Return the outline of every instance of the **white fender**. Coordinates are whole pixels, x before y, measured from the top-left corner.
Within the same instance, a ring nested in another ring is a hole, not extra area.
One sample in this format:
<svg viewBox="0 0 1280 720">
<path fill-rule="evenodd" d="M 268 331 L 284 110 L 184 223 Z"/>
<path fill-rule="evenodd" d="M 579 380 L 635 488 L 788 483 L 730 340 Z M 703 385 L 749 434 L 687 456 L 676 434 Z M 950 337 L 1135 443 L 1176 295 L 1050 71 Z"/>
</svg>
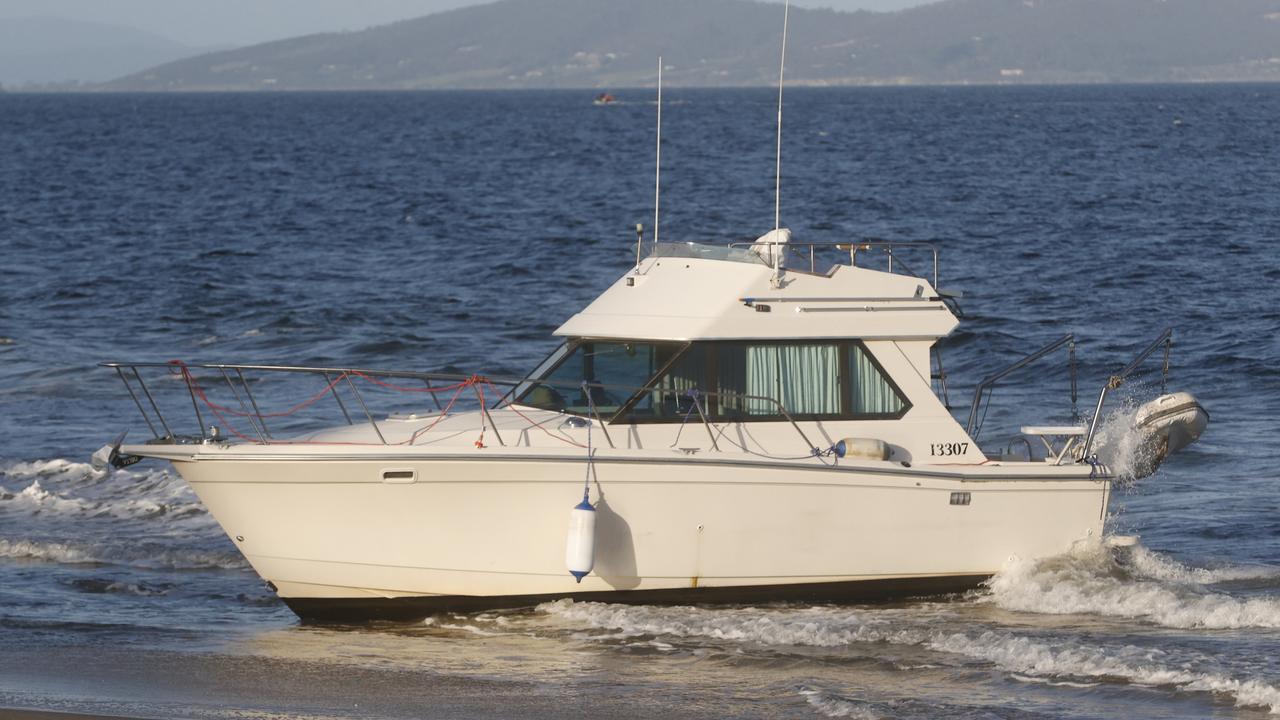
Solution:
<svg viewBox="0 0 1280 720">
<path fill-rule="evenodd" d="M 594 565 L 594 538 L 596 514 L 595 508 L 585 498 L 571 510 L 565 557 L 566 566 L 571 575 L 580 583 L 583 577 L 590 573 Z"/>
</svg>

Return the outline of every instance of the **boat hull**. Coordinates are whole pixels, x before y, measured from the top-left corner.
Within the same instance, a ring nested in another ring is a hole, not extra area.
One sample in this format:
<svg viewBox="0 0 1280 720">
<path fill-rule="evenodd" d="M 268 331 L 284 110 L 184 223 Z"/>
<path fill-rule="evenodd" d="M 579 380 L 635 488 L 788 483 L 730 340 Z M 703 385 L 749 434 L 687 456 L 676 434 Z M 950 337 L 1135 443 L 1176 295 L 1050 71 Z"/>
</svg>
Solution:
<svg viewBox="0 0 1280 720">
<path fill-rule="evenodd" d="M 948 592 L 975 586 L 1013 557 L 1041 557 L 1068 550 L 1073 542 L 1101 534 L 1110 481 L 1080 476 L 978 474 L 980 466 L 940 471 L 877 463 L 860 466 L 649 458 L 601 457 L 591 465 L 591 498 L 597 513 L 594 571 L 578 585 L 563 567 L 570 509 L 580 500 L 587 466 L 582 457 L 494 456 L 484 458 L 234 458 L 181 460 L 174 463 L 255 569 L 303 619 L 314 620 L 410 618 L 438 611 L 519 607 L 559 598 L 641 603 L 733 603 L 792 599 L 838 601 Z"/>
<path fill-rule="evenodd" d="M 386 598 L 338 598 L 282 597 L 287 606 L 304 621 L 318 623 L 358 623 L 372 620 L 411 621 L 442 612 L 473 612 L 534 606 L 542 603 L 567 599 L 580 602 L 659 605 L 695 605 L 750 604 L 788 601 L 830 603 L 879 602 L 901 598 L 952 594 L 978 588 L 991 574 L 889 578 L 835 582 L 713 587 L 692 587 L 657 590 L 613 590 L 524 595 L 475 596 L 451 595 Z"/>
</svg>

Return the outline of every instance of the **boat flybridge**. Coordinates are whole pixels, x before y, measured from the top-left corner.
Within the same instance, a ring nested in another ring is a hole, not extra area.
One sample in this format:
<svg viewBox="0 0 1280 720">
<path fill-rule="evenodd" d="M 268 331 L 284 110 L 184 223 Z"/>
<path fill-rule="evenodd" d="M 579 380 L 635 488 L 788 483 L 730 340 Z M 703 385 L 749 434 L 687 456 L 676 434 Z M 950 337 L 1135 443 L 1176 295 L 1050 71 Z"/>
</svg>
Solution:
<svg viewBox="0 0 1280 720">
<path fill-rule="evenodd" d="M 144 443 L 106 446 L 96 458 L 120 467 L 145 457 L 171 461 L 258 573 L 301 618 L 315 621 L 420 617 L 435 611 L 519 607 L 559 598 L 635 603 L 742 603 L 778 600 L 845 601 L 955 591 L 979 585 L 1012 557 L 1046 557 L 1101 535 L 1116 472 L 1096 457 L 1098 423 L 1106 396 L 1157 349 L 1170 347 L 1168 330 L 1104 386 L 1090 422 L 1023 428 L 1024 452 L 985 452 L 976 440 L 975 421 L 994 381 L 1073 342 L 1069 335 L 979 383 L 967 428 L 953 418 L 930 350 L 959 323 L 952 298 L 937 289 L 938 250 L 921 243 L 799 243 L 785 229 L 739 244 L 654 243 L 632 269 L 556 331 L 565 342 L 525 378 L 354 369 L 170 363 L 111 363 L 156 438 Z M 1147 472 L 1202 432 L 1208 416 L 1191 395 L 1164 395 L 1141 414 Z M 193 411 L 195 432 L 182 436 L 161 409 L 163 384 Z M 323 429 L 295 429 L 294 418 L 324 405 L 346 421 Z M 303 402 L 289 406 L 273 394 L 285 378 L 312 383 Z M 933 254 L 931 280 L 904 271 L 907 253 Z M 379 395 L 419 406 L 406 412 L 378 413 L 369 405 Z"/>
</svg>

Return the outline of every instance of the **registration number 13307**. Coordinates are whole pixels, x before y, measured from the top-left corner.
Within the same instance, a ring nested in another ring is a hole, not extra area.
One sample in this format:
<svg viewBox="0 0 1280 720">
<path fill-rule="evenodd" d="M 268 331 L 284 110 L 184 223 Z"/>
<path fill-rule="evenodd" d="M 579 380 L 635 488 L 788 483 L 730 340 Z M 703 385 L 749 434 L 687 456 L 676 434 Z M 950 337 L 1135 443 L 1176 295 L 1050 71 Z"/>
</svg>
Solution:
<svg viewBox="0 0 1280 720">
<path fill-rule="evenodd" d="M 931 453 L 932 456 L 957 456 L 966 454 L 968 450 L 970 443 L 966 442 L 955 442 L 951 443 L 934 443 L 930 445 Z"/>
</svg>

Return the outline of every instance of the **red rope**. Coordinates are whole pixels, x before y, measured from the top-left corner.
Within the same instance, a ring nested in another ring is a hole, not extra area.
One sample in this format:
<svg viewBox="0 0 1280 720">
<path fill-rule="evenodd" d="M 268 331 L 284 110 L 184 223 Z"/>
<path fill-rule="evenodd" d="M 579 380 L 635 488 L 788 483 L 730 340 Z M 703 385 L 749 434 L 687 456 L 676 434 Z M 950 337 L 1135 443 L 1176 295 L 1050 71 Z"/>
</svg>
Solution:
<svg viewBox="0 0 1280 720">
<path fill-rule="evenodd" d="M 189 390 L 203 402 L 230 433 L 245 442 L 271 444 L 373 445 L 386 444 L 376 443 L 254 439 L 237 430 L 224 414 L 246 418 L 287 417 L 313 405 L 327 394 L 336 393 L 335 388 L 341 381 L 354 375 L 379 386 L 401 392 L 418 393 L 435 393 L 453 391 L 452 397 L 436 418 L 427 426 L 416 431 L 407 439 L 393 444 L 398 445 L 414 445 L 419 437 L 429 432 L 448 416 L 466 387 L 474 387 L 481 410 L 481 433 L 475 444 L 477 449 L 485 449 L 484 438 L 487 428 L 486 400 L 484 390 L 486 384 L 497 393 L 498 389 L 485 376 L 473 375 L 452 385 L 421 388 L 401 386 L 379 380 L 361 371 L 344 371 L 313 396 L 287 410 L 273 413 L 252 413 L 223 406 L 212 401 L 183 360 L 170 360 L 170 372 L 181 375 Z M 514 398 L 504 406 L 533 426 L 541 430 L 553 439 L 579 447 L 587 447 L 566 435 L 554 433 L 543 426 L 546 421 L 538 423 L 514 407 Z"/>
<path fill-rule="evenodd" d="M 443 392 L 459 388 L 466 387 L 480 380 L 479 376 L 473 376 L 467 379 L 451 385 L 426 387 L 421 388 L 401 386 L 379 380 L 374 377 L 360 371 L 350 371 L 350 374 L 360 377 L 376 385 L 402 392 L 419 393 L 432 393 Z"/>
<path fill-rule="evenodd" d="M 190 371 L 186 364 L 179 360 L 170 360 L 169 364 L 177 367 L 190 387 L 194 390 L 211 409 L 242 417 L 285 417 L 296 413 L 316 403 L 333 389 L 339 382 L 348 376 L 345 372 L 332 381 L 317 394 L 285 411 L 273 413 L 252 413 L 231 408 L 216 404 L 209 400 Z"/>
<path fill-rule="evenodd" d="M 523 419 L 532 426 L 536 427 L 554 439 L 582 448 L 587 447 L 565 435 L 559 435 L 554 433 L 543 426 L 544 423 L 549 421 L 554 418 L 549 418 L 541 423 L 535 421 L 517 409 L 514 404 L 514 397 L 508 401 L 505 407 L 513 412 Z M 493 383 L 489 383 L 491 387 Z M 495 392 L 498 390 L 494 388 Z"/>
<path fill-rule="evenodd" d="M 453 396 L 434 421 L 426 427 L 414 432 L 408 440 L 406 444 L 413 445 L 419 436 L 428 432 L 432 429 L 447 416 L 459 397 L 462 391 L 465 386 L 459 386 L 455 391 Z"/>
</svg>

